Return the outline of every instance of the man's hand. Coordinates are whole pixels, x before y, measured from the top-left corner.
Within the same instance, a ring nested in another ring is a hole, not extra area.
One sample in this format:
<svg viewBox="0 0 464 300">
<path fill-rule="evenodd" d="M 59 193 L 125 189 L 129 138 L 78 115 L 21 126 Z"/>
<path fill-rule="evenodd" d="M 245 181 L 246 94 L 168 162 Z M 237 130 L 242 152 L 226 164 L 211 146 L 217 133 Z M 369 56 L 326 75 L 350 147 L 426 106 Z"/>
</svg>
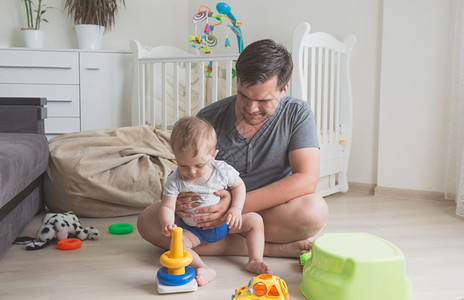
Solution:
<svg viewBox="0 0 464 300">
<path fill-rule="evenodd" d="M 215 205 L 200 208 L 196 210 L 196 213 L 206 213 L 210 215 L 201 216 L 194 219 L 197 223 L 197 226 L 204 229 L 210 229 L 218 227 L 226 222 L 226 213 L 230 206 L 232 200 L 230 192 L 226 190 L 221 190 L 214 193 L 221 198 L 219 202 Z"/>
<path fill-rule="evenodd" d="M 179 194 L 176 203 L 176 208 L 175 213 L 179 216 L 183 218 L 188 218 L 193 216 L 193 214 L 191 213 L 187 213 L 184 211 L 192 208 L 197 207 L 201 204 L 199 202 L 195 202 L 200 199 L 199 196 L 192 192 L 185 192 Z"/>
</svg>

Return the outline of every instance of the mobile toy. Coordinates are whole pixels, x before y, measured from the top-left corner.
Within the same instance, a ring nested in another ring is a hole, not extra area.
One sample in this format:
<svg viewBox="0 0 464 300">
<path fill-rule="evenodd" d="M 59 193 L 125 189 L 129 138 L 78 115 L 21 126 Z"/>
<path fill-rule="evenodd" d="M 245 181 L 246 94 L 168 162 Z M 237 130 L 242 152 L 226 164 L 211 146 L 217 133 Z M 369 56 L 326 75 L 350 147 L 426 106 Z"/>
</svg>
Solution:
<svg viewBox="0 0 464 300">
<path fill-rule="evenodd" d="M 157 271 L 157 281 L 158 293 L 162 294 L 169 293 L 188 292 L 197 290 L 198 285 L 195 279 L 195 271 L 192 267 L 188 266 L 193 260 L 192 254 L 183 249 L 182 234 L 182 228 L 178 227 L 174 227 L 171 231 L 171 243 L 170 250 L 162 254 L 160 258 L 160 263 L 164 266 Z"/>
<path fill-rule="evenodd" d="M 263 299 L 284 300 L 288 300 L 289 298 L 288 288 L 284 280 L 279 277 L 268 274 L 261 274 L 252 278 L 247 285 L 242 287 L 235 290 L 235 294 L 230 299 L 237 300 L 244 300 Z"/>
<path fill-rule="evenodd" d="M 223 18 L 228 19 L 232 25 L 227 25 L 230 30 L 236 35 L 239 53 L 243 52 L 243 39 L 241 29 L 242 23 L 238 21 L 236 17 L 232 13 L 232 8 L 226 3 L 220 2 L 215 6 L 219 14 L 213 14 L 212 10 L 208 6 L 202 5 L 198 7 L 198 12 L 194 14 L 192 21 L 195 25 L 195 34 L 188 37 L 188 41 L 192 42 L 192 47 L 207 54 L 211 54 L 211 48 L 216 46 L 218 42 L 215 32 L 216 26 L 223 24 Z M 204 28 L 203 33 L 199 34 L 197 28 L 199 24 L 206 21 L 206 24 Z M 230 48 L 230 42 L 228 36 L 228 30 L 226 30 L 226 38 L 224 44 L 225 48 Z M 210 25 L 210 19 L 218 21 L 217 23 Z"/>
</svg>

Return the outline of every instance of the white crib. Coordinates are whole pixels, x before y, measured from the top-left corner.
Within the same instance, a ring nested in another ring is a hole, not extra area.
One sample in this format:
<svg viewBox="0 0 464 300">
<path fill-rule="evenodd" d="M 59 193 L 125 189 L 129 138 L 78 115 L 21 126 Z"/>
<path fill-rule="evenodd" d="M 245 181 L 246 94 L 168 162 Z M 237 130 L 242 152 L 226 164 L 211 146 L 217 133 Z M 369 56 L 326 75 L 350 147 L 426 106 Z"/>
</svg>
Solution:
<svg viewBox="0 0 464 300">
<path fill-rule="evenodd" d="M 152 47 L 143 47 L 137 40 L 131 40 L 130 45 L 133 54 L 134 66 L 134 80 L 132 106 L 132 125 L 148 124 L 163 129 L 169 129 L 180 117 L 194 115 L 204 106 L 235 93 L 234 67 L 238 54 L 228 55 L 199 55 L 186 52 L 175 47 L 168 46 Z"/>
<path fill-rule="evenodd" d="M 317 127 L 319 131 L 320 153 L 320 177 L 317 192 L 324 196 L 341 191 L 348 192 L 347 172 L 351 145 L 352 127 L 352 99 L 350 73 L 349 74 L 351 54 L 357 38 L 353 35 L 347 36 L 342 43 L 328 33 L 322 32 L 310 33 L 310 25 L 304 21 L 296 27 L 293 37 L 293 53 L 294 69 L 292 77 L 292 94 L 296 97 L 308 101 L 314 113 Z"/>
<path fill-rule="evenodd" d="M 293 95 L 309 102 L 315 115 L 321 150 L 321 164 L 320 181 L 316 191 L 324 196 L 349 189 L 346 175 L 348 164 L 351 141 L 352 114 L 351 110 L 351 92 L 349 72 L 349 63 L 352 50 L 356 40 L 354 36 L 347 37 L 343 43 L 326 33 L 309 33 L 310 27 L 308 23 L 302 23 L 294 30 L 293 45 L 294 72 L 291 86 Z M 239 55 L 200 55 L 188 53 L 177 48 L 168 46 L 154 47 L 144 47 L 137 41 L 130 41 L 134 62 L 134 84 L 132 104 L 132 125 L 148 124 L 161 129 L 168 129 L 183 115 L 194 115 L 204 106 L 235 93 L 234 62 Z"/>
</svg>

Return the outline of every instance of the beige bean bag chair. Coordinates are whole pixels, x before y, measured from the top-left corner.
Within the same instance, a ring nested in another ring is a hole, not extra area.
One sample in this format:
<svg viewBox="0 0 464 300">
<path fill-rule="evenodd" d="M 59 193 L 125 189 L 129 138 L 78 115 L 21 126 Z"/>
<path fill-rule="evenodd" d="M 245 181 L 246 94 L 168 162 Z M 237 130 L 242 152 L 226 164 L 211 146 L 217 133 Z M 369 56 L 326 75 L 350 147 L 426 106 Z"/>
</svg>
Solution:
<svg viewBox="0 0 464 300">
<path fill-rule="evenodd" d="M 166 178 L 176 167 L 174 156 L 169 145 L 169 135 L 147 126 L 87 131 L 63 135 L 50 140 L 49 144 L 50 152 L 49 166 L 45 178 L 44 186 L 45 200 L 51 211 L 63 212 L 72 211 L 79 217 L 109 217 L 136 214 L 152 203 L 160 200 L 163 186 Z"/>
</svg>

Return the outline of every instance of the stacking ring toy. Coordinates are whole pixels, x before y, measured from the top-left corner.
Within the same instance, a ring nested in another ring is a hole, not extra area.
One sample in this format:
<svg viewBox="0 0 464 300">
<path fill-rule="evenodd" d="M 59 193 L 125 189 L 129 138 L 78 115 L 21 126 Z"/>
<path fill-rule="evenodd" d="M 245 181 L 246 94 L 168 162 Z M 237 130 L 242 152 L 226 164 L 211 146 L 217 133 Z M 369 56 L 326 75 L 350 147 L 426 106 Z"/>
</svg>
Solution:
<svg viewBox="0 0 464 300">
<path fill-rule="evenodd" d="M 72 250 L 80 248 L 82 244 L 82 242 L 80 239 L 72 238 L 68 238 L 70 239 L 66 239 L 60 240 L 57 244 L 57 248 L 61 250 Z"/>
<path fill-rule="evenodd" d="M 168 268 L 164 267 L 160 268 L 157 273 L 157 277 L 160 283 L 171 286 L 175 286 L 187 284 L 195 278 L 195 270 L 191 267 L 186 265 L 185 270 L 185 274 L 177 275 L 172 275 L 168 273 Z"/>
<path fill-rule="evenodd" d="M 110 225 L 108 229 L 111 234 L 117 235 L 121 235 L 131 233 L 133 230 L 133 225 L 126 223 L 118 223 Z"/>
</svg>

